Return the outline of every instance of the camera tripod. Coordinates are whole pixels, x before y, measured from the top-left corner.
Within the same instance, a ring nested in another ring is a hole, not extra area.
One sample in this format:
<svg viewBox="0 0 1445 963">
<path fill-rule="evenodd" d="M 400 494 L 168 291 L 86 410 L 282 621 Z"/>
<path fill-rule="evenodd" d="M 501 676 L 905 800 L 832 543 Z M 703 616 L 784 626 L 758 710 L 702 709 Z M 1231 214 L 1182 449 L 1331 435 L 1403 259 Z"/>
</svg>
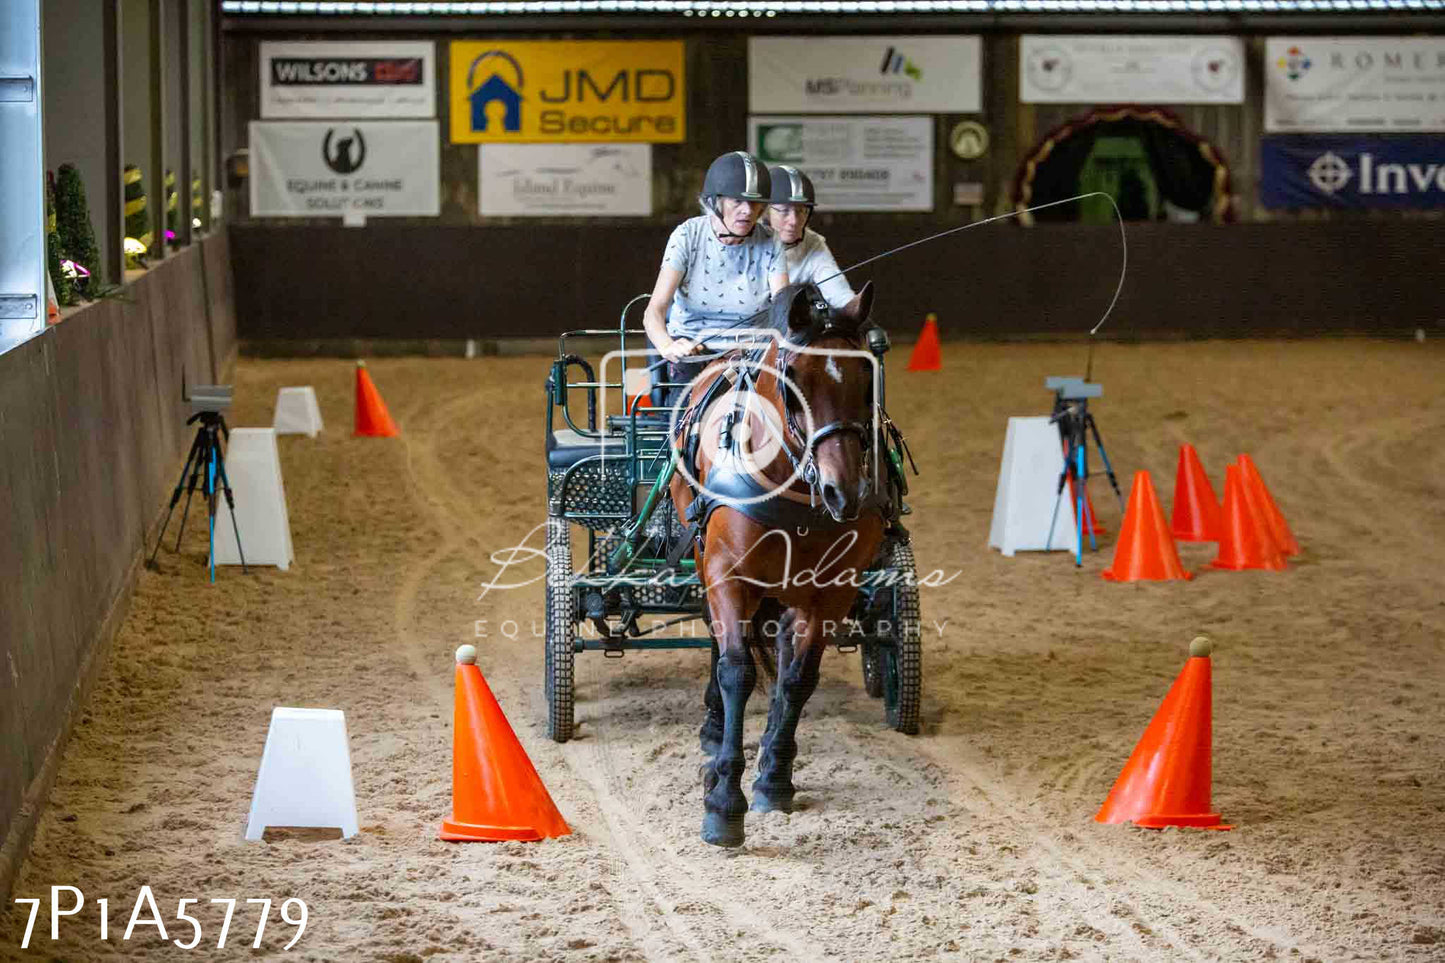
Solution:
<svg viewBox="0 0 1445 963">
<path fill-rule="evenodd" d="M 147 566 L 153 570 L 157 568 L 155 560 L 174 510 L 181 497 L 182 490 L 186 489 L 186 500 L 176 542 L 176 551 L 179 551 L 192 497 L 199 485 L 207 504 L 210 548 L 209 558 L 210 580 L 215 582 L 215 521 L 217 509 L 217 491 L 223 492 L 230 512 L 243 572 L 248 573 L 235 513 L 235 502 L 226 471 L 221 439 L 229 437 L 229 430 L 219 411 L 201 410 L 187 419 L 186 425 L 199 422 L 195 438 L 172 496 L 165 520 Z"/>
<path fill-rule="evenodd" d="M 1093 416 L 1088 407 L 1088 398 L 1102 396 L 1102 386 L 1074 379 L 1048 379 L 1046 387 L 1056 389 L 1054 409 L 1049 422 L 1058 425 L 1065 451 L 1064 464 L 1059 476 L 1054 507 L 1046 546 L 1050 548 L 1065 485 L 1073 482 L 1077 529 L 1076 566 L 1081 566 L 1084 536 L 1087 530 L 1091 550 L 1097 550 L 1093 519 L 1086 491 L 1088 472 L 1087 444 L 1090 434 L 1104 465 L 1107 476 L 1119 502 L 1121 514 L 1124 510 L 1123 497 Z"/>
</svg>

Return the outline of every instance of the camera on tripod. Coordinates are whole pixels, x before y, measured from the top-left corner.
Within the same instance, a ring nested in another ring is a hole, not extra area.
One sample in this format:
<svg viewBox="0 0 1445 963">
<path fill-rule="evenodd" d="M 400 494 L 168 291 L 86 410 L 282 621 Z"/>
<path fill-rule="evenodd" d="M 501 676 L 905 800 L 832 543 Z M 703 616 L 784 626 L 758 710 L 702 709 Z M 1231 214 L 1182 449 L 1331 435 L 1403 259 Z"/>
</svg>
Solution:
<svg viewBox="0 0 1445 963">
<path fill-rule="evenodd" d="M 219 414 L 231 405 L 233 394 L 233 387 L 229 385 L 202 385 L 192 387 L 186 399 L 190 406 L 192 415 L 207 413 Z"/>
</svg>

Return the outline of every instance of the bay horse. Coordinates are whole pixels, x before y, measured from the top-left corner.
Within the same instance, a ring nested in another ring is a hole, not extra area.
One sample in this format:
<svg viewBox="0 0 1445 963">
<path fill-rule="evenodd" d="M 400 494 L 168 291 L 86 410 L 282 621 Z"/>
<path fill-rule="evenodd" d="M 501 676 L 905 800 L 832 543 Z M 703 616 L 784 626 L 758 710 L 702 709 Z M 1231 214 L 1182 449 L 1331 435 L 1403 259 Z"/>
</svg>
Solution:
<svg viewBox="0 0 1445 963">
<path fill-rule="evenodd" d="M 831 310 L 814 285 L 788 285 L 774 300 L 768 321 L 785 337 L 750 355 L 735 351 L 706 369 L 693 384 L 675 443 L 682 464 L 695 467 L 690 480 L 680 471 L 670 483 L 677 514 L 693 523 L 688 532 L 714 640 L 713 670 L 705 700 L 707 715 L 699 736 L 705 754 L 703 840 L 721 847 L 742 845 L 749 802 L 742 792 L 744 709 L 757 681 L 756 651 L 775 680 L 766 730 L 761 742 L 751 809 L 793 811 L 796 732 L 803 707 L 816 689 L 827 626 L 839 626 L 852 609 L 861 573 L 874 562 L 889 516 L 885 483 L 877 492 L 867 453 L 880 441 L 874 436 L 872 363 L 865 357 L 811 354 L 799 348 L 861 350 L 873 298 L 871 283 L 844 308 Z M 765 464 L 735 455 L 738 439 L 761 439 L 773 432 L 776 454 Z M 700 443 L 708 402 L 730 406 L 715 449 Z M 730 395 L 718 399 L 724 376 L 735 379 Z"/>
</svg>

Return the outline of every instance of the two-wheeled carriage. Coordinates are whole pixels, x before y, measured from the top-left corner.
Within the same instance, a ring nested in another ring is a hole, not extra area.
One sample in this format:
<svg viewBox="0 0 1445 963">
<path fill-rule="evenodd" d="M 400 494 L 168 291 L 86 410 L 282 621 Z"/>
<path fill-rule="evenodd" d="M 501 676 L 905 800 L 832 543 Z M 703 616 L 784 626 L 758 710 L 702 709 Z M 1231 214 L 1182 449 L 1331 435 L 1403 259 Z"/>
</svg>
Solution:
<svg viewBox="0 0 1445 963">
<path fill-rule="evenodd" d="M 629 373 L 648 365 L 646 333 L 626 327 L 627 307 L 616 329 L 581 329 L 563 334 L 546 382 L 545 441 L 547 467 L 545 688 L 548 704 L 548 734 L 559 743 L 570 739 L 575 730 L 575 658 L 587 651 L 618 659 L 630 650 L 713 647 L 708 631 L 683 631 L 708 620 L 707 601 L 689 546 L 678 543 L 690 537 L 674 511 L 668 489 L 680 457 L 670 435 L 675 410 L 665 405 L 666 388 L 655 377 L 650 395 L 628 397 Z M 849 615 L 827 641 L 839 651 L 860 651 L 864 686 L 868 694 L 883 701 L 887 726 L 908 735 L 918 732 L 922 680 L 919 594 L 912 545 L 897 516 L 904 511 L 906 445 L 883 411 L 882 361 L 889 342 L 881 328 L 870 328 L 865 342 L 876 360 L 875 469 L 892 507 L 885 536 L 870 568 L 857 578 L 858 592 Z M 599 368 L 576 351 L 579 345 L 603 338 L 606 351 Z M 585 530 L 585 543 L 572 541 L 574 528 Z"/>
</svg>

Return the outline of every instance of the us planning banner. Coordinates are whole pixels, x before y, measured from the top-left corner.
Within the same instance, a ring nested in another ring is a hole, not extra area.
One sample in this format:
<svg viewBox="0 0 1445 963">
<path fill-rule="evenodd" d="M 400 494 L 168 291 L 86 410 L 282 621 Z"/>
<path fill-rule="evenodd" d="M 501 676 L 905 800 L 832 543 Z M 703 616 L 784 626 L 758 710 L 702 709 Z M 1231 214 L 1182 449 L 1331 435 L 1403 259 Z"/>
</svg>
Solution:
<svg viewBox="0 0 1445 963">
<path fill-rule="evenodd" d="M 820 117 L 782 116 L 749 118 L 749 148 L 769 165 L 784 163 L 796 165 L 810 176 L 817 191 L 819 211 L 933 211 L 933 120 L 929 117 Z"/>
</svg>

